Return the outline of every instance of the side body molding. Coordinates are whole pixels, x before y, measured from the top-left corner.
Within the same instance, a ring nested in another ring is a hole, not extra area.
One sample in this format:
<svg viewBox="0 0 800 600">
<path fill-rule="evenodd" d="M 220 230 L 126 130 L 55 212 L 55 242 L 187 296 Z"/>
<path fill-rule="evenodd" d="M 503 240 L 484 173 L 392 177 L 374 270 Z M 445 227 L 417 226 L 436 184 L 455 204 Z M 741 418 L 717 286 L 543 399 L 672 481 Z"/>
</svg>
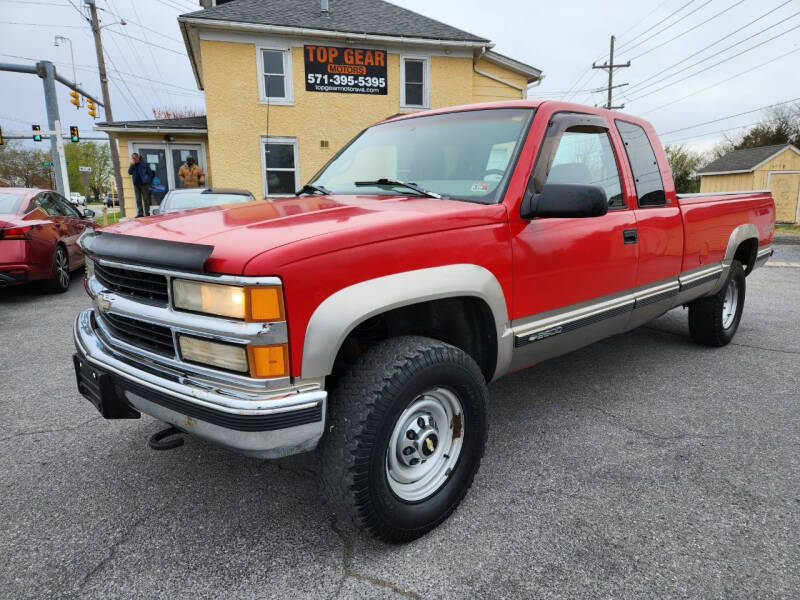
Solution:
<svg viewBox="0 0 800 600">
<path fill-rule="evenodd" d="M 339 290 L 324 300 L 312 314 L 305 333 L 302 363 L 302 379 L 307 380 L 323 377 L 330 374 L 338 351 L 347 336 L 357 325 L 373 316 L 400 307 L 437 299 L 464 296 L 480 298 L 486 302 L 494 318 L 497 342 L 497 360 L 493 380 L 507 371 L 511 358 L 513 339 L 503 290 L 496 278 L 489 270 L 475 264 L 456 264 L 397 273 L 361 282 Z"/>
</svg>

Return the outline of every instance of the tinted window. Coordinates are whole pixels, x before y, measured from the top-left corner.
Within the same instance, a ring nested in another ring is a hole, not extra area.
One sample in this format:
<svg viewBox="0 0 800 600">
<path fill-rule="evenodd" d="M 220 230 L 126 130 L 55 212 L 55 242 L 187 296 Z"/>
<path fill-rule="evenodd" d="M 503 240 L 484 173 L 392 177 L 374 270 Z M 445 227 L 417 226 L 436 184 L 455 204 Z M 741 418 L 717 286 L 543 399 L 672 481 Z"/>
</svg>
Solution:
<svg viewBox="0 0 800 600">
<path fill-rule="evenodd" d="M 71 203 L 61 196 L 56 194 L 52 194 L 55 202 L 60 212 L 65 216 L 78 218 L 82 218 L 81 217 L 80 213 L 73 207 Z"/>
<path fill-rule="evenodd" d="M 42 210 L 48 215 L 52 217 L 59 217 L 64 215 L 61 209 L 57 206 L 50 193 L 42 193 L 37 195 L 34 201 L 33 206 Z"/>
<path fill-rule="evenodd" d="M 6 193 L 0 193 L 0 214 L 14 214 L 19 210 L 20 203 L 24 196 L 20 194 Z"/>
<path fill-rule="evenodd" d="M 649 139 L 644 129 L 637 125 L 622 121 L 616 121 L 616 126 L 623 140 L 634 178 L 639 206 L 660 206 L 666 203 L 663 183 L 655 154 Z"/>
<path fill-rule="evenodd" d="M 605 190 L 610 208 L 622 208 L 626 207 L 621 190 L 621 185 L 616 161 L 607 132 L 589 133 L 566 131 L 562 136 L 546 181 L 548 183 L 593 185 L 601 187 Z"/>
</svg>

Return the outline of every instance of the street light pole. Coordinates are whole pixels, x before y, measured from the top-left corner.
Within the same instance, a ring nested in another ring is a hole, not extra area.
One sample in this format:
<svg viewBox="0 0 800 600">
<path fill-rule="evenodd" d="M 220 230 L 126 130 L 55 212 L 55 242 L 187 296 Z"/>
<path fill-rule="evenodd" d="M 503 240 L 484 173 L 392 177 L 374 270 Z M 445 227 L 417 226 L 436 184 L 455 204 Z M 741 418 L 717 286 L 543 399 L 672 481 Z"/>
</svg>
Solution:
<svg viewBox="0 0 800 600">
<path fill-rule="evenodd" d="M 94 38 L 98 67 L 103 98 L 105 115 L 107 123 L 113 123 L 113 117 L 104 57 L 102 43 L 100 28 L 95 0 L 84 0 L 84 2 L 89 8 L 91 16 L 91 26 Z M 115 139 L 110 139 L 110 151 L 119 201 L 120 211 L 120 216 L 125 217 L 125 206 L 120 168 L 120 160 L 118 146 Z"/>
<path fill-rule="evenodd" d="M 74 50 L 72 40 L 68 37 L 59 35 L 55 37 L 54 44 L 56 46 L 58 46 L 60 42 L 69 42 L 73 71 L 73 81 L 76 85 L 80 85 L 78 83 L 76 67 L 74 54 Z"/>
</svg>

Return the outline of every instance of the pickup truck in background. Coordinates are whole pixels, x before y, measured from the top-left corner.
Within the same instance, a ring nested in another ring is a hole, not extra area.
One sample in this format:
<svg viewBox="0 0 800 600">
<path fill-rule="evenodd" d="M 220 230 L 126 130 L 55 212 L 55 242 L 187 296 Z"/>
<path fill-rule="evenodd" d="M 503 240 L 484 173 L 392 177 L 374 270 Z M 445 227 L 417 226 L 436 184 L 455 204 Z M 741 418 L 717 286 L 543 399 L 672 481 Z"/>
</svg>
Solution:
<svg viewBox="0 0 800 600">
<path fill-rule="evenodd" d="M 774 226 L 774 204 L 769 192 L 677 196 L 663 150 L 650 123 L 621 113 L 560 102 L 514 101 L 449 108 L 399 117 L 368 128 L 345 147 L 293 198 L 236 204 L 144 218 L 85 234 L 79 242 L 88 258 L 86 288 L 94 304 L 76 318 L 74 360 L 79 389 L 106 418 L 138 418 L 143 412 L 181 430 L 253 456 L 272 458 L 317 449 L 321 489 L 331 509 L 383 540 L 400 543 L 419 537 L 446 519 L 465 495 L 477 471 L 487 439 L 488 383 L 506 374 L 639 326 L 678 306 L 687 306 L 691 337 L 700 344 L 723 346 L 732 339 L 742 318 L 747 276 L 770 257 Z"/>
</svg>

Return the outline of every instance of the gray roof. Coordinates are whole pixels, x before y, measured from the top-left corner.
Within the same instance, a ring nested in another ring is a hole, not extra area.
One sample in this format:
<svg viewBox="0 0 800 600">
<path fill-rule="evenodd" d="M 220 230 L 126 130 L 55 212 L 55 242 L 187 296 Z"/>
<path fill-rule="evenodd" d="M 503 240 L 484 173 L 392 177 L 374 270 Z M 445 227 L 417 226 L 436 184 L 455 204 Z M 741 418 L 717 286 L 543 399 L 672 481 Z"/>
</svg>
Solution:
<svg viewBox="0 0 800 600">
<path fill-rule="evenodd" d="M 149 129 L 207 129 L 207 116 L 199 116 L 179 118 L 126 121 L 100 122 L 96 124 L 97 129 L 112 128 Z"/>
<path fill-rule="evenodd" d="M 697 171 L 698 174 L 718 172 L 743 171 L 751 171 L 758 165 L 786 148 L 793 147 L 789 144 L 780 144 L 739 150 L 734 151 L 715 160 Z"/>
<path fill-rule="evenodd" d="M 328 13 L 321 12 L 320 0 L 233 0 L 223 4 L 199 11 L 181 15 L 195 19 L 204 19 L 352 33 L 481 43 L 488 40 L 382 0 L 330 0 Z"/>
</svg>

